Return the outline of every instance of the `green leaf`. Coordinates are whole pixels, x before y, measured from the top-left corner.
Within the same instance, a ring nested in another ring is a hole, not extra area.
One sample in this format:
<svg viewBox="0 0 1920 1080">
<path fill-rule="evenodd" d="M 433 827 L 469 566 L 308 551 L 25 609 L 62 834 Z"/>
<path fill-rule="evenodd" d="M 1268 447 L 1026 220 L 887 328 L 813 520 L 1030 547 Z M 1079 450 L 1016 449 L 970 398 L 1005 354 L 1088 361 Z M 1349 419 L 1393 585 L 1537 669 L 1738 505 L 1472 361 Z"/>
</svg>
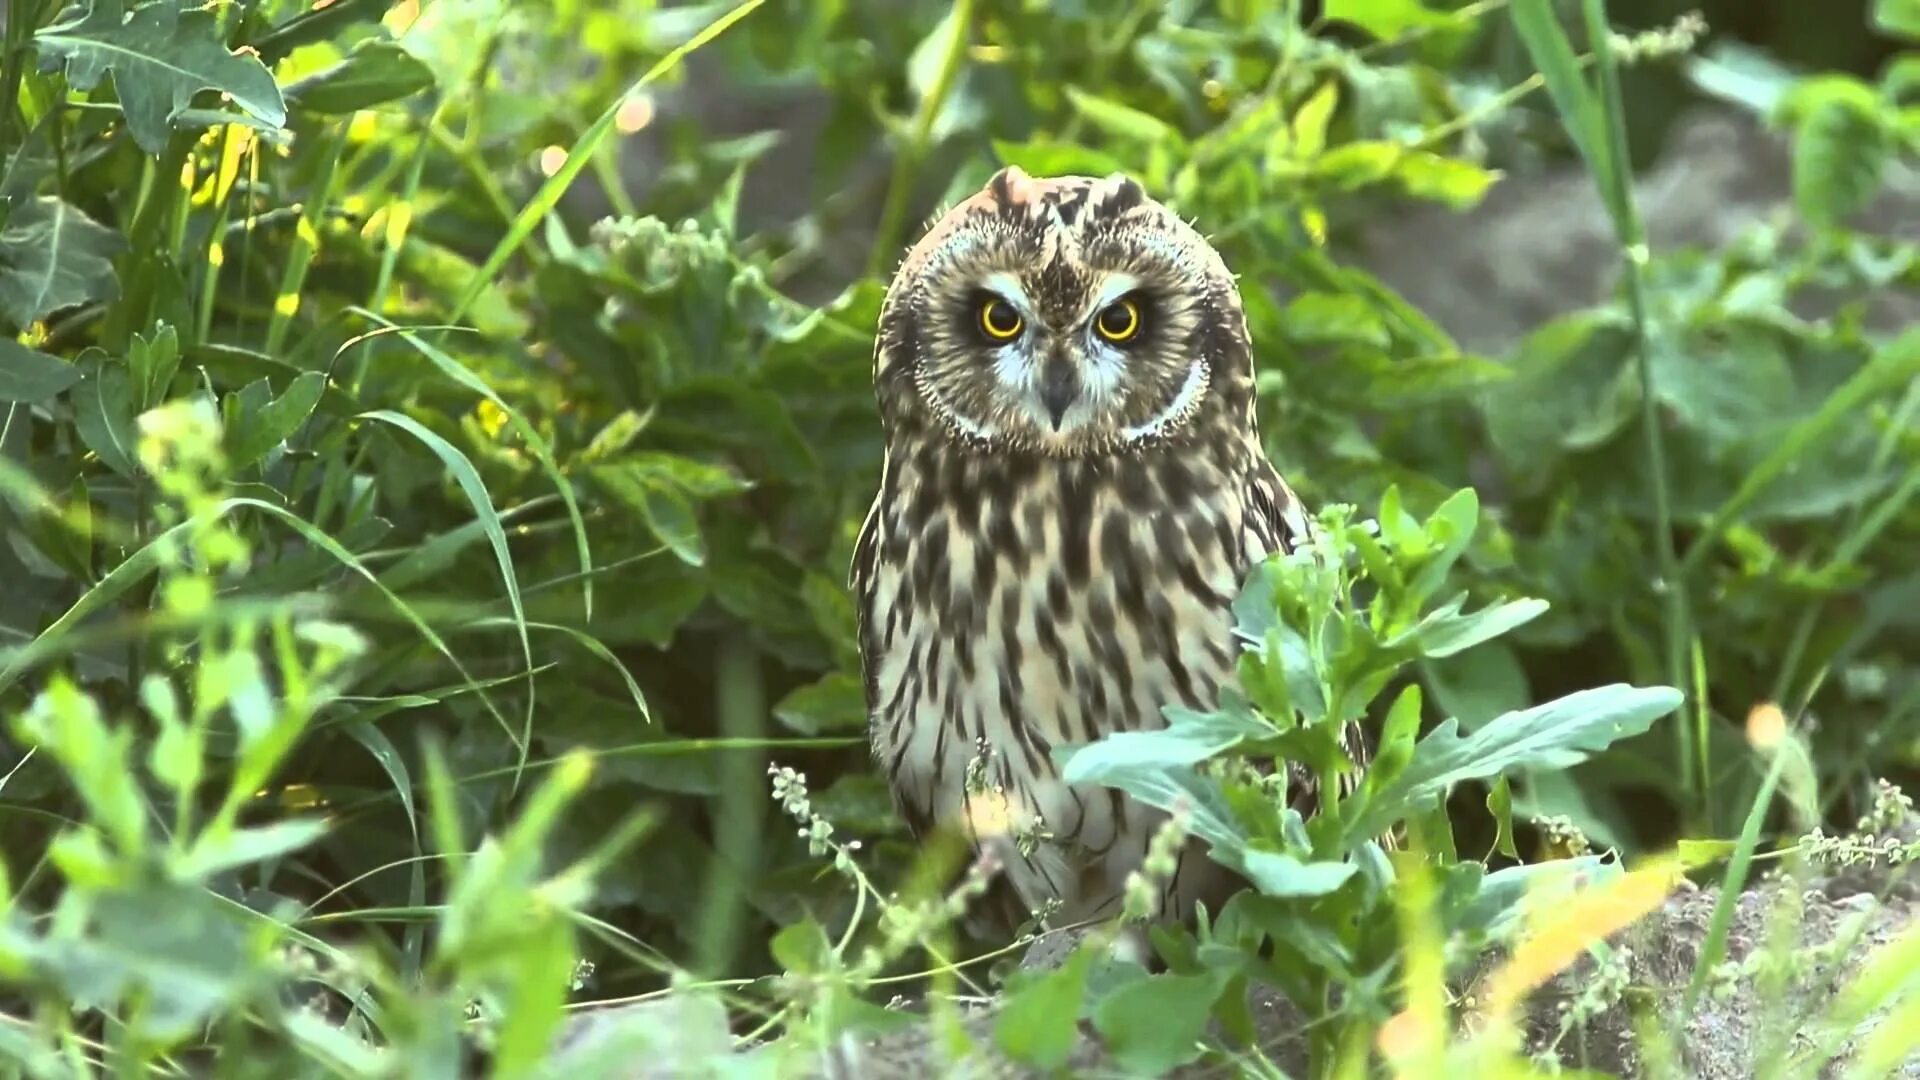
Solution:
<svg viewBox="0 0 1920 1080">
<path fill-rule="evenodd" d="M 1392 173 L 1411 197 L 1441 203 L 1456 211 L 1470 209 L 1480 203 L 1499 175 L 1471 162 L 1426 151 L 1411 151 L 1401 155 L 1395 163 Z"/>
<path fill-rule="evenodd" d="M 1615 222 L 1626 220 L 1626 208 L 1617 205 L 1616 193 L 1624 191 L 1617 174 L 1622 165 L 1612 154 L 1606 116 L 1591 85 L 1587 82 L 1566 31 L 1559 25 L 1550 0 L 1513 0 L 1510 11 L 1512 21 L 1542 77 L 1569 134 L 1593 174 L 1595 183 Z"/>
<path fill-rule="evenodd" d="M 1359 868 L 1353 863 L 1321 861 L 1306 862 L 1288 854 L 1260 849 L 1246 849 L 1232 861 L 1264 895 L 1285 898 L 1306 898 L 1326 895 L 1340 888 Z"/>
<path fill-rule="evenodd" d="M 388 410 L 376 410 L 361 414 L 362 418 L 378 420 L 410 433 L 440 459 L 461 489 L 485 530 L 493 550 L 518 633 L 527 671 L 531 671 L 534 665 L 523 604 L 513 561 L 499 517 L 483 482 L 467 457 L 443 438 L 410 417 Z M 524 766 L 524 756 L 529 745 L 535 695 L 527 694 L 526 728 L 517 741 Z"/>
<path fill-rule="evenodd" d="M 867 724 L 864 686 L 858 677 L 844 672 L 832 672 L 813 683 L 796 688 L 774 707 L 774 716 L 788 728 L 802 735 L 817 735 L 828 732 L 858 730 Z"/>
<path fill-rule="evenodd" d="M 1383 318 L 1364 297 L 1350 293 L 1306 292 L 1291 300 L 1284 312 L 1283 323 L 1288 338 L 1301 345 L 1357 344 L 1385 350 L 1392 342 Z"/>
<path fill-rule="evenodd" d="M 594 581 L 592 557 L 584 522 L 571 481 L 560 469 L 549 443 L 537 429 L 481 379 L 441 349 L 410 330 L 399 330 L 401 338 L 414 348 L 448 378 L 487 399 L 501 409 L 517 434 L 527 443 L 565 505 L 574 536 L 579 569 L 582 579 L 582 602 L 585 615 L 590 621 L 594 613 Z M 353 308 L 356 312 L 392 329 L 396 325 L 363 308 Z"/>
<path fill-rule="evenodd" d="M 1872 24 L 1878 30 L 1888 35 L 1920 42 L 1920 0 L 1875 0 L 1872 10 Z"/>
<path fill-rule="evenodd" d="M 160 325 L 150 338 L 135 333 L 128 351 L 128 365 L 135 411 L 143 411 L 163 403 L 169 396 L 169 388 L 179 367 L 180 359 L 177 333 L 171 325 Z"/>
<path fill-rule="evenodd" d="M 1175 147 L 1184 146 L 1186 142 L 1173 126 L 1148 113 L 1118 102 L 1089 93 L 1070 85 L 1065 88 L 1068 99 L 1079 114 L 1095 128 L 1109 135 L 1148 144 L 1168 144 Z"/>
<path fill-rule="evenodd" d="M 1515 859 L 1519 857 L 1512 830 L 1511 788 L 1507 777 L 1503 775 L 1495 778 L 1489 788 L 1486 805 L 1495 822 L 1496 832 L 1493 850 L 1508 858 Z"/>
<path fill-rule="evenodd" d="M 70 395 L 75 414 L 75 425 L 83 441 L 112 470 L 124 477 L 134 478 L 137 433 L 127 369 L 123 364 L 107 362 L 96 353 L 83 359 L 83 377 Z"/>
<path fill-rule="evenodd" d="M 1275 736 L 1276 730 L 1249 709 L 1244 701 L 1228 699 L 1216 711 L 1200 712 L 1173 705 L 1163 709 L 1168 722 L 1165 728 L 1142 731 L 1117 731 L 1074 751 L 1063 776 L 1067 783 L 1106 782 L 1131 770 L 1193 765 L 1213 757 L 1241 743 Z"/>
<path fill-rule="evenodd" d="M 255 464 L 297 431 L 313 411 L 326 388 L 326 375 L 310 370 L 294 378 L 280 396 L 253 410 L 248 410 L 238 417 L 229 417 L 226 444 L 231 465 L 242 468 Z M 266 379 L 261 379 L 255 384 L 265 389 Z"/>
<path fill-rule="evenodd" d="M 1831 227 L 1866 204 L 1877 191 L 1892 150 L 1892 141 L 1872 92 L 1862 85 L 1859 93 L 1836 93 L 1824 95 L 1806 107 L 1796 124 L 1792 155 L 1792 180 L 1796 203 L 1809 220 L 1818 225 Z"/>
<path fill-rule="evenodd" d="M 1347 835 L 1355 837 L 1379 835 L 1407 813 L 1433 804 L 1456 784 L 1470 780 L 1483 779 L 1522 768 L 1567 769 L 1622 739 L 1645 733 L 1656 720 L 1677 708 L 1684 696 L 1676 689 L 1613 684 L 1576 693 L 1540 706 L 1499 716 L 1468 736 L 1461 737 L 1457 720 L 1447 719 L 1417 744 L 1405 772 L 1381 790 L 1347 826 Z"/>
<path fill-rule="evenodd" d="M 214 11 L 206 8 L 184 8 L 172 2 L 149 3 L 128 14 L 123 0 L 95 0 L 84 18 L 47 27 L 34 36 L 43 57 L 66 59 L 66 78 L 77 89 L 92 90 L 110 73 L 133 140 L 150 155 L 165 149 L 172 122 L 202 89 L 218 90 L 250 116 L 277 129 L 286 121 L 285 104 L 274 78 L 256 56 L 231 53 L 221 41 Z"/>
<path fill-rule="evenodd" d="M 1428 9 L 1416 0 L 1325 0 L 1324 19 L 1345 22 L 1361 28 L 1376 38 L 1385 41 L 1393 40 L 1416 28 L 1445 26 L 1453 21 L 1446 13 Z"/>
<path fill-rule="evenodd" d="M 235 828 L 228 831 L 210 830 L 199 837 L 193 847 L 172 867 L 179 880 L 201 880 L 226 870 L 258 863 L 304 848 L 326 833 L 328 826 L 323 819 L 295 819 L 275 822 L 264 826 Z"/>
<path fill-rule="evenodd" d="M 706 560 L 706 546 L 694 508 L 681 488 L 642 468 L 607 466 L 594 466 L 588 476 L 604 490 L 640 516 L 652 533 L 681 561 L 692 566 L 703 566 Z"/>
<path fill-rule="evenodd" d="M 63 308 L 117 298 L 118 286 L 111 260 L 126 247 L 119 233 L 92 220 L 80 210 L 56 198 L 44 197 L 17 201 L 0 234 L 0 314 L 21 328 Z"/>
<path fill-rule="evenodd" d="M 1060 968 L 1017 981 L 1005 998 L 995 1021 L 994 1036 L 1001 1049 L 1013 1060 L 1046 1072 L 1063 1067 L 1076 1041 L 1092 951 L 1084 945 L 1074 950 Z"/>
<path fill-rule="evenodd" d="M 56 357 L 27 348 L 11 338 L 0 338 L 0 402 L 35 404 L 54 397 L 80 380 L 81 372 L 79 368 Z"/>
<path fill-rule="evenodd" d="M 1128 1075 L 1157 1076 L 1197 1059 L 1204 1049 L 1200 1040 L 1225 980 L 1219 973 L 1194 975 L 1160 974 L 1128 982 L 1101 1000 L 1094 1010 L 1094 1022 L 1121 1072 Z"/>
<path fill-rule="evenodd" d="M 1554 895 L 1563 895 L 1576 889 L 1594 887 L 1615 879 L 1624 872 L 1619 862 L 1607 860 L 1600 856 L 1582 857 L 1509 867 L 1485 875 L 1479 879 L 1474 897 L 1456 924 L 1458 930 L 1495 934 L 1533 905 L 1545 903 Z"/>
<path fill-rule="evenodd" d="M 284 91 L 289 103 L 311 113 L 326 115 L 346 114 L 417 94 L 433 86 L 435 82 L 432 70 L 394 42 L 371 39 L 363 42 L 337 64 L 289 84 Z"/>
<path fill-rule="evenodd" d="M 1421 655 L 1430 658 L 1448 657 L 1506 633 L 1536 618 L 1549 608 L 1544 600 L 1527 599 L 1494 603 L 1468 614 L 1460 613 L 1467 597 L 1463 593 L 1428 615 L 1407 632 L 1385 642 L 1388 647 L 1411 644 L 1418 648 Z"/>
<path fill-rule="evenodd" d="M 158 1045 L 186 1037 L 216 1015 L 256 997 L 260 987 L 248 966 L 254 961 L 247 935 L 216 898 L 204 890 L 181 885 L 154 884 L 133 889 L 116 889 L 88 898 L 90 932 L 69 934 L 47 944 L 39 966 L 70 1000 L 105 1007 L 138 999 L 140 1006 L 123 1014 L 139 1016 L 139 1036 Z"/>
<path fill-rule="evenodd" d="M 831 970 L 834 964 L 834 949 L 823 928 L 811 918 L 804 918 L 800 921 L 787 925 L 775 933 L 769 942 L 768 948 L 773 958 L 788 973 L 794 975 L 818 974 Z"/>
</svg>

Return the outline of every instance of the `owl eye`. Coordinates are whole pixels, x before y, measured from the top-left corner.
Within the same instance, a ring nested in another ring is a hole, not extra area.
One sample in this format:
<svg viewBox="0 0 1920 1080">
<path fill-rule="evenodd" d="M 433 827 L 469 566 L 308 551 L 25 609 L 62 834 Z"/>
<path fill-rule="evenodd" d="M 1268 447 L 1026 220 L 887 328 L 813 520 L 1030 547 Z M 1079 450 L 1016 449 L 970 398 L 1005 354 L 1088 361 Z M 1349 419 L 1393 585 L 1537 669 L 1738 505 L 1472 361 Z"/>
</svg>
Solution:
<svg viewBox="0 0 1920 1080">
<path fill-rule="evenodd" d="M 982 302 L 979 309 L 979 325 L 983 333 L 990 339 L 1000 342 L 1010 341 L 1021 333 L 1024 325 L 1022 317 L 1012 305 L 998 297 L 989 297 Z"/>
<path fill-rule="evenodd" d="M 1123 343 L 1133 338 L 1138 333 L 1141 323 L 1140 309 L 1136 302 L 1128 298 L 1122 298 L 1100 311 L 1095 320 L 1095 328 L 1101 337 L 1112 343 Z"/>
</svg>

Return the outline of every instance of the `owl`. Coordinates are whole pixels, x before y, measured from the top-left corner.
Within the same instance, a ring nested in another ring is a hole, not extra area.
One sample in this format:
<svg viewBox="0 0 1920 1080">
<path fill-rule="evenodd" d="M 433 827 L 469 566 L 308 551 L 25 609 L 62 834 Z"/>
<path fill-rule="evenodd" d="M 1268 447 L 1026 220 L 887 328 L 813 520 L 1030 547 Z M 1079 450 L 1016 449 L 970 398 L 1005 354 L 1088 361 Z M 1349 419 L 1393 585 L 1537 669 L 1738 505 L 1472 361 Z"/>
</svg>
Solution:
<svg viewBox="0 0 1920 1080">
<path fill-rule="evenodd" d="M 1063 783 L 1052 749 L 1164 724 L 1163 707 L 1209 710 L 1237 676 L 1231 604 L 1254 563 L 1295 546 L 1309 528 L 1298 499 L 1265 457 L 1257 431 L 1252 351 L 1236 281 L 1208 241 L 1126 176 L 1037 178 L 1010 166 L 935 222 L 899 265 L 879 316 L 873 376 L 885 443 L 881 485 L 857 539 L 851 575 L 873 755 L 914 835 L 950 828 L 1001 868 L 1001 914 L 982 925 L 1000 927 L 1045 909 L 1070 922 L 1113 917 L 1165 814 L 1109 788 Z M 1159 896 L 1162 917 L 1187 918 L 1198 900 L 1214 911 L 1240 882 L 1190 841 Z"/>
</svg>

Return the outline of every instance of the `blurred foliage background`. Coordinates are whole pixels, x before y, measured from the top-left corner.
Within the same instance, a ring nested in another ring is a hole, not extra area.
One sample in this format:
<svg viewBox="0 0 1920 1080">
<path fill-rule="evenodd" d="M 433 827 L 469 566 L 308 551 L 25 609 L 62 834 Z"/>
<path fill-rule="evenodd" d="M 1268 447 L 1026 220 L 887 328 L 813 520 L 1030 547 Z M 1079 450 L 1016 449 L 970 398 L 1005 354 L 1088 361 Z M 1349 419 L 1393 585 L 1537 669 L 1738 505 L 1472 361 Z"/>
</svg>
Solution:
<svg viewBox="0 0 1920 1080">
<path fill-rule="evenodd" d="M 1465 485 L 1479 489 L 1486 517 L 1459 579 L 1479 598 L 1542 596 L 1552 609 L 1504 643 L 1421 668 L 1430 714 L 1467 725 L 1600 682 L 1670 683 L 1689 692 L 1683 714 L 1581 768 L 1516 779 L 1515 820 L 1557 818 L 1628 854 L 1736 831 L 1762 777 L 1741 728 L 1755 705 L 1774 701 L 1809 732 L 1823 810 L 1843 824 L 1862 814 L 1876 777 L 1911 778 L 1920 762 L 1920 348 L 1894 339 L 1913 311 L 1917 65 L 1910 3 L 1621 0 L 1609 6 L 1622 51 L 1632 160 L 1667 186 L 1642 192 L 1655 233 L 1639 296 L 1501 0 L 827 2 L 669 5 L 639 0 L 237 0 L 216 6 L 14 0 L 6 5 L 0 311 L 12 336 L 0 349 L 0 715 L 22 716 L 60 669 L 109 716 L 152 715 L 152 678 L 223 703 L 291 693 L 286 677 L 206 659 L 278 619 L 324 618 L 357 627 L 365 646 L 322 665 L 337 685 L 286 738 L 269 779 L 239 767 L 252 742 L 209 726 L 199 783 L 169 788 L 127 775 L 169 822 L 181 805 L 232 806 L 228 823 L 318 811 L 329 823 L 304 846 L 244 851 L 194 871 L 214 894 L 261 913 L 293 905 L 301 933 L 420 965 L 419 925 L 447 886 L 426 819 L 424 739 L 444 748 L 449 811 L 469 835 L 504 826 L 570 750 L 597 760 L 542 846 L 555 865 L 588 854 L 638 812 L 645 834 L 599 868 L 577 997 L 610 998 L 657 988 L 670 968 L 747 976 L 780 968 L 766 943 L 806 911 L 831 925 L 855 902 L 768 797 L 770 763 L 806 771 L 815 810 L 864 847 L 883 887 L 911 854 L 867 759 L 845 568 L 880 465 L 868 371 L 885 276 L 925 219 L 1009 162 L 1039 173 L 1129 171 L 1214 238 L 1245 290 L 1270 453 L 1308 501 L 1374 507 L 1389 484 L 1421 515 Z M 14 902 L 44 908 L 77 872 L 56 841 L 92 805 L 21 724 L 0 738 L 0 829 Z M 143 412 L 191 396 L 218 411 L 218 505 L 245 557 L 166 548 L 184 499 L 142 455 Z M 1462 851 L 1492 843 L 1483 789 L 1456 798 Z M 1738 136 L 1674 158 L 1677 125 L 1702 114 Z M 1659 224 L 1706 215 L 1716 244 L 1669 243 Z M 170 727 L 144 719 L 118 728 L 140 756 Z M 1523 329 L 1513 337 L 1464 333 L 1484 307 Z M 1649 385 L 1631 358 L 1639 325 L 1649 333 Z M 1522 856 L 1546 851 L 1546 833 L 1522 828 Z"/>
</svg>

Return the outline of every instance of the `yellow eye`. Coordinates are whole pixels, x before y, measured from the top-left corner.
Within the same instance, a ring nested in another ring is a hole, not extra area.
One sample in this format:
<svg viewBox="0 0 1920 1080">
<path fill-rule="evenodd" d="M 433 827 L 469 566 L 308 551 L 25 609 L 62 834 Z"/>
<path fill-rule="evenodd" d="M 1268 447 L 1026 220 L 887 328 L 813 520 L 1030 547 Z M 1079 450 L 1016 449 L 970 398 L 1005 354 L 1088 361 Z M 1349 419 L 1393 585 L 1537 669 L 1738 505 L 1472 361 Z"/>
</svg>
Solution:
<svg viewBox="0 0 1920 1080">
<path fill-rule="evenodd" d="M 1122 298 L 1102 310 L 1095 319 L 1095 326 L 1100 336 L 1110 342 L 1121 343 L 1131 339 L 1138 333 L 1141 323 L 1140 309 L 1132 299 Z"/>
<path fill-rule="evenodd" d="M 1023 320 L 1018 311 L 1000 297 L 991 297 L 982 304 L 979 313 L 979 322 L 982 332 L 995 341 L 1008 341 L 1018 336 L 1023 328 Z"/>
</svg>

